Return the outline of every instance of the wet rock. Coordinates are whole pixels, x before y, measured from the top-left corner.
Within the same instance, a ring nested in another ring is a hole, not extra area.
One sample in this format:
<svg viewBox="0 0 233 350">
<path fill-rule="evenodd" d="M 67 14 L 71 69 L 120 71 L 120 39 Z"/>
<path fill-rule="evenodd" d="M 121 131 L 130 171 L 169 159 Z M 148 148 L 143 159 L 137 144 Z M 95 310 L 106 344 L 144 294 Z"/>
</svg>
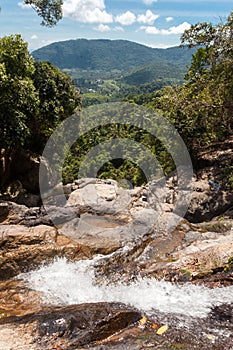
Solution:
<svg viewBox="0 0 233 350">
<path fill-rule="evenodd" d="M 179 224 L 173 231 L 157 230 L 153 229 L 143 236 L 139 236 L 134 240 L 125 248 L 120 249 L 110 256 L 104 259 L 102 265 L 100 261 L 96 267 L 97 276 L 101 276 L 106 275 L 115 281 L 123 280 L 125 281 L 130 280 L 135 276 L 140 275 L 144 277 L 150 276 L 175 282 L 182 282 L 189 281 L 195 283 L 199 280 L 201 284 L 206 282 L 208 286 L 212 286 L 229 285 L 233 283 L 233 278 L 231 268 L 229 261 L 233 255 L 233 230 L 220 233 L 208 231 L 190 225 L 187 221 L 183 220 Z"/>
<path fill-rule="evenodd" d="M 12 316 L 20 316 L 35 312 L 41 311 L 43 307 L 42 302 L 42 297 L 41 293 L 33 290 L 27 287 L 24 282 L 18 280 L 10 279 L 7 281 L 0 281 L 0 318 Z"/>
<path fill-rule="evenodd" d="M 10 317 L 6 319 L 1 319 L 0 324 L 7 326 L 10 330 L 14 329 L 17 336 L 22 332 L 21 343 L 25 350 L 28 349 L 30 344 L 36 344 L 36 349 L 52 349 L 56 345 L 55 349 L 60 347 L 67 350 L 76 349 L 82 346 L 104 339 L 137 321 L 142 317 L 139 311 L 128 307 L 122 304 L 114 303 L 91 303 L 55 308 L 51 308 L 41 312 L 28 315 L 21 317 Z M 0 327 L 0 335 L 4 331 L 4 327 Z"/>
<path fill-rule="evenodd" d="M 232 324 L 233 324 L 233 305 L 231 304 L 221 304 L 223 305 L 216 306 L 213 308 L 212 309 L 210 317 L 221 322 L 228 322 Z"/>
<path fill-rule="evenodd" d="M 187 240 L 183 248 L 178 251 L 173 253 L 173 255 L 175 262 L 171 263 L 169 267 L 174 269 L 183 270 L 189 271 L 190 275 L 196 278 L 211 274 L 217 269 L 221 269 L 226 265 L 228 261 L 233 255 L 233 231 L 228 231 L 227 233 L 219 234 L 211 232 L 205 232 L 201 234 L 198 231 L 196 239 L 189 244 L 188 244 Z"/>
<path fill-rule="evenodd" d="M 5 250 L 6 252 L 10 249 L 16 249 L 22 245 L 44 244 L 48 243 L 52 243 L 56 242 L 57 236 L 57 230 L 52 227 L 44 225 L 40 225 L 35 227 L 28 227 L 21 225 L 6 225 L 0 224 L 0 248 Z"/>
<path fill-rule="evenodd" d="M 40 225 L 33 227 L 28 227 L 21 225 L 0 225 L 0 279 L 5 280 L 22 272 L 33 269 L 43 262 L 51 262 L 56 255 L 60 257 L 65 256 L 69 259 L 79 260 L 80 259 L 92 256 L 93 252 L 88 248 L 80 244 L 74 243 L 66 237 L 57 234 L 57 230 L 53 227 L 44 225 Z"/>
</svg>

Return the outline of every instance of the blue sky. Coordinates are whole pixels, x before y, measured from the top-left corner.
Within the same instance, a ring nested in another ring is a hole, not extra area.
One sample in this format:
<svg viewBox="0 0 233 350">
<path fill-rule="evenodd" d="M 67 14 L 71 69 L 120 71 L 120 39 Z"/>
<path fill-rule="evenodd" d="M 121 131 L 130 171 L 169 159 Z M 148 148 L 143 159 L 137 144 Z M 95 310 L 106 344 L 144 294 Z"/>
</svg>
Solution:
<svg viewBox="0 0 233 350">
<path fill-rule="evenodd" d="M 70 39 L 82 38 L 95 39 L 99 38 L 118 39 L 125 39 L 137 42 L 153 47 L 167 47 L 179 45 L 181 32 L 192 24 L 202 21 L 217 23 L 222 18 L 226 18 L 229 13 L 233 10 L 233 0 L 198 0 L 194 1 L 184 0 L 78 0 L 64 0 L 63 10 L 64 18 L 53 28 L 47 28 L 40 25 L 41 20 L 30 7 L 23 5 L 23 1 L 11 0 L 0 0 L 1 11 L 0 14 L 0 36 L 9 35 L 9 34 L 20 33 L 29 44 L 29 49 L 32 50 L 48 44 L 52 42 Z"/>
</svg>

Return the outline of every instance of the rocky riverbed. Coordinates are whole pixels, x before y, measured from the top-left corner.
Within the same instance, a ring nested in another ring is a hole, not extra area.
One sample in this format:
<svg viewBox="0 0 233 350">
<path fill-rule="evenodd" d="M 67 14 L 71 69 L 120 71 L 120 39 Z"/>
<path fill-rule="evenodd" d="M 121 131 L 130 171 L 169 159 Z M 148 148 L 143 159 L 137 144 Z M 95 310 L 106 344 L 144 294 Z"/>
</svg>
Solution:
<svg viewBox="0 0 233 350">
<path fill-rule="evenodd" d="M 52 202 L 49 196 L 45 206 L 28 206 L 29 199 L 24 206 L 21 194 L 20 202 L 3 196 L 0 205 L 0 279 L 0 350 L 33 349 L 63 350 L 74 349 L 229 349 L 233 348 L 232 292 L 233 272 L 233 194 L 223 188 L 217 192 L 210 189 L 206 175 L 194 177 L 191 203 L 184 219 L 173 212 L 177 197 L 176 176 L 168 178 L 162 189 L 155 184 L 133 189 L 120 187 L 116 181 L 110 180 L 82 179 L 63 187 L 66 203 L 60 201 L 59 193 L 52 192 Z"/>
</svg>

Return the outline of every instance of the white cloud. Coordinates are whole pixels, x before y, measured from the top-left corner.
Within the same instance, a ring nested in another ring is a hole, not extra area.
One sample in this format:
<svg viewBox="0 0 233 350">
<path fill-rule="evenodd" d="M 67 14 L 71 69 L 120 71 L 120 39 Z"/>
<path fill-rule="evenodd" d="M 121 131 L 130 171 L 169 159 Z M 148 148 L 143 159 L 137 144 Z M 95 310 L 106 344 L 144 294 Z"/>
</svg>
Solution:
<svg viewBox="0 0 233 350">
<path fill-rule="evenodd" d="M 64 17 L 70 17 L 78 21 L 85 23 L 98 23 L 102 24 L 111 23 L 113 22 L 113 15 L 105 11 L 105 4 L 104 0 L 64 0 L 63 7 L 63 11 Z"/>
<path fill-rule="evenodd" d="M 114 29 L 114 31 L 124 32 L 125 31 L 123 27 L 117 26 L 115 26 Z"/>
<path fill-rule="evenodd" d="M 153 24 L 155 20 L 160 16 L 158 15 L 153 13 L 152 11 L 148 10 L 147 10 L 145 15 L 143 14 L 137 16 L 137 21 L 140 23 L 151 25 Z"/>
<path fill-rule="evenodd" d="M 25 4 L 22 2 L 18 2 L 18 6 L 22 8 L 23 9 L 27 9 L 31 8 L 31 6 L 27 4 Z"/>
<path fill-rule="evenodd" d="M 172 34 L 182 34 L 185 30 L 190 29 L 191 25 L 187 22 L 183 22 L 183 23 L 177 26 L 170 27 L 168 30 L 161 30 L 165 32 L 163 33 L 169 35 Z"/>
<path fill-rule="evenodd" d="M 99 26 L 94 28 L 96 30 L 100 32 L 107 32 L 111 30 L 111 29 L 108 25 L 100 24 Z"/>
<path fill-rule="evenodd" d="M 41 45 L 44 46 L 51 44 L 57 41 L 55 40 L 48 40 L 50 39 L 46 40 L 44 39 L 42 40 L 41 41 Z"/>
<path fill-rule="evenodd" d="M 154 35 L 158 34 L 165 35 L 182 34 L 185 30 L 189 29 L 191 25 L 187 22 L 183 22 L 183 23 L 177 26 L 170 27 L 169 29 L 160 29 L 154 26 L 142 26 L 141 25 L 140 30 L 146 30 L 144 31 L 148 34 L 154 34 Z"/>
<path fill-rule="evenodd" d="M 129 25 L 133 24 L 136 20 L 136 18 L 135 14 L 130 11 L 128 11 L 124 13 L 115 17 L 115 21 L 118 22 L 123 25 Z"/>
<path fill-rule="evenodd" d="M 166 17 L 166 21 L 169 22 L 173 21 L 175 19 L 172 17 Z"/>
<path fill-rule="evenodd" d="M 148 34 L 160 34 L 160 30 L 156 27 L 152 26 L 144 27 L 144 26 L 139 28 L 142 30 L 146 30 L 144 31 Z"/>
<path fill-rule="evenodd" d="M 37 40 L 38 38 L 38 36 L 37 35 L 33 35 L 29 38 L 32 40 Z"/>
<path fill-rule="evenodd" d="M 157 0 L 143 0 L 143 2 L 147 5 L 151 5 L 155 2 L 157 2 Z"/>
</svg>

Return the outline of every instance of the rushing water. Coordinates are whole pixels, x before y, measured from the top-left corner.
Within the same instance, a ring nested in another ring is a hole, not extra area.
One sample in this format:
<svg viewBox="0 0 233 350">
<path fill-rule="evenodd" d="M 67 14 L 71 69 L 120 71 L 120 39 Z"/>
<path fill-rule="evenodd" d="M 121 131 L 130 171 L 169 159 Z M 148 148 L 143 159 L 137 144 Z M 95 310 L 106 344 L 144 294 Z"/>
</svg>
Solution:
<svg viewBox="0 0 233 350">
<path fill-rule="evenodd" d="M 47 304 L 62 305 L 76 304 L 90 302 L 120 302 L 134 306 L 150 314 L 156 310 L 161 312 L 185 315 L 191 317 L 206 317 L 213 306 L 228 302 L 229 303 L 233 302 L 233 286 L 221 288 L 209 289 L 203 286 L 198 286 L 190 284 L 180 285 L 175 285 L 168 282 L 145 278 L 139 278 L 135 281 L 126 284 L 120 283 L 110 285 L 108 280 L 100 285 L 96 283 L 93 264 L 96 260 L 90 260 L 75 262 L 69 262 L 61 257 L 48 266 L 43 266 L 37 270 L 29 273 L 22 274 L 18 277 L 25 281 L 30 288 L 43 293 L 44 302 Z"/>
</svg>

